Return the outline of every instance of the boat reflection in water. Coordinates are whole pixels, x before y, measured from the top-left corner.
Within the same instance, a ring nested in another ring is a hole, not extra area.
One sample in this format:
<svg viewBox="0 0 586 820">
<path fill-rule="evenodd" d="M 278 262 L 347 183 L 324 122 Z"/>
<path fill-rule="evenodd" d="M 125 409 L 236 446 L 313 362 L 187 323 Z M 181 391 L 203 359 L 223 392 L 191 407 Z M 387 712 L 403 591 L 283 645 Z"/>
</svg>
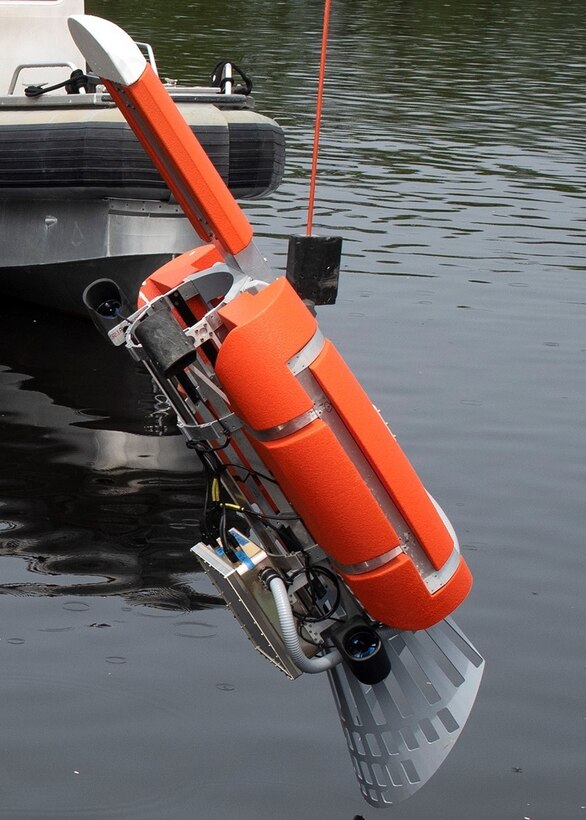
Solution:
<svg viewBox="0 0 586 820">
<path fill-rule="evenodd" d="M 197 594 L 185 578 L 198 569 L 188 549 L 199 538 L 198 520 L 204 487 L 195 460 L 184 444 L 148 377 L 106 345 L 84 322 L 73 317 L 60 318 L 37 309 L 14 305 L 2 310 L 4 334 L 0 373 L 2 415 L 0 419 L 0 555 L 14 557 L 15 561 L 5 561 L 1 592 L 5 594 L 47 596 L 123 595 L 129 602 L 182 610 L 194 610 L 220 604 L 218 597 Z M 124 382 L 123 398 L 118 386 Z"/>
</svg>

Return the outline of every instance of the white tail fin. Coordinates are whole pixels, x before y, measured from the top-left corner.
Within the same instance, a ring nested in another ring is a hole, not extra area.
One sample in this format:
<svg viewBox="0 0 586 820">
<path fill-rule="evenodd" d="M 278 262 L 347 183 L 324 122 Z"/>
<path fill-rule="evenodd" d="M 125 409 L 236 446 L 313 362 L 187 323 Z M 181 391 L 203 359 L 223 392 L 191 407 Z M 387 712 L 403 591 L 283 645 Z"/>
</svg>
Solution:
<svg viewBox="0 0 586 820">
<path fill-rule="evenodd" d="M 328 673 L 351 756 L 364 798 L 374 807 L 384 807 L 401 801 L 412 795 L 435 773 L 454 745 L 472 709 L 483 673 L 484 660 L 450 618 L 428 629 L 416 632 L 394 632 L 386 637 L 387 650 L 391 661 L 391 673 L 384 681 L 371 687 L 363 685 L 341 663 Z"/>
</svg>

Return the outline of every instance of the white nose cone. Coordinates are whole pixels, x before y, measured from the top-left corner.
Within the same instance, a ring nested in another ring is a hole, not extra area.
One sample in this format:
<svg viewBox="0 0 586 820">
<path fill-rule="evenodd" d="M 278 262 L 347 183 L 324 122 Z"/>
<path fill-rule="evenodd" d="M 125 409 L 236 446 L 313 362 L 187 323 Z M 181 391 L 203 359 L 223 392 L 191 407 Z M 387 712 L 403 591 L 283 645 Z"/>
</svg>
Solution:
<svg viewBox="0 0 586 820">
<path fill-rule="evenodd" d="M 134 84 L 142 75 L 146 67 L 147 63 L 139 48 L 125 31 L 110 21 L 92 15 L 73 15 L 68 18 L 68 24 L 72 38 L 84 56 L 91 70 L 104 79 L 126 86 Z"/>
</svg>

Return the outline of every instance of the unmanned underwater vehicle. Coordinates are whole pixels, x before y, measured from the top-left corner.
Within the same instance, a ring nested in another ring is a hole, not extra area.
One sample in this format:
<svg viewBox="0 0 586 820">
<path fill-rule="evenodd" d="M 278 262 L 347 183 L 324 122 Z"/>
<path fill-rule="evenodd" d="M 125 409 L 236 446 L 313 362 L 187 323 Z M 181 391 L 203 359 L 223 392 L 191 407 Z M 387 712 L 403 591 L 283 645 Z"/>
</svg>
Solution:
<svg viewBox="0 0 586 820">
<path fill-rule="evenodd" d="M 137 308 L 130 305 L 113 280 L 98 280 L 85 291 L 85 302 L 99 328 L 147 369 L 177 414 L 179 428 L 203 465 L 208 484 L 201 525 L 202 541 L 192 549 L 257 650 L 290 678 L 325 673 L 329 680 L 362 794 L 372 806 L 384 807 L 410 796 L 430 778 L 450 751 L 470 713 L 482 676 L 484 660 L 449 617 L 468 593 L 472 580 L 449 520 L 424 487 L 392 433 L 332 343 L 323 336 L 312 311 L 286 277 L 274 278 L 254 242 L 251 226 L 141 52 L 123 30 L 103 19 L 76 15 L 69 20 L 72 36 L 139 138 L 204 244 L 174 259 L 148 277 L 141 287 Z M 340 242 L 310 236 L 305 244 L 294 238 L 289 274 L 293 282 L 313 267 L 322 267 L 330 284 L 339 264 Z"/>
</svg>

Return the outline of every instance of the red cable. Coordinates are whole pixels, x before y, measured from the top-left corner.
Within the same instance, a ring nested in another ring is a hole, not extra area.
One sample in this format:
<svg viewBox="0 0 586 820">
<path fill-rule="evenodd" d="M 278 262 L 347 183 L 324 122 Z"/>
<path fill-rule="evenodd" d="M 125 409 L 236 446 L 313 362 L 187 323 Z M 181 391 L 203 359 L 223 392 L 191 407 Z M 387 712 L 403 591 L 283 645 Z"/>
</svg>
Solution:
<svg viewBox="0 0 586 820">
<path fill-rule="evenodd" d="M 326 55 L 328 36 L 331 0 L 325 0 L 320 65 L 316 109 L 316 113 L 312 163 L 306 232 L 308 236 L 312 233 L 313 214 L 316 184 L 321 118 L 322 113 L 323 93 L 325 78 Z"/>
</svg>

